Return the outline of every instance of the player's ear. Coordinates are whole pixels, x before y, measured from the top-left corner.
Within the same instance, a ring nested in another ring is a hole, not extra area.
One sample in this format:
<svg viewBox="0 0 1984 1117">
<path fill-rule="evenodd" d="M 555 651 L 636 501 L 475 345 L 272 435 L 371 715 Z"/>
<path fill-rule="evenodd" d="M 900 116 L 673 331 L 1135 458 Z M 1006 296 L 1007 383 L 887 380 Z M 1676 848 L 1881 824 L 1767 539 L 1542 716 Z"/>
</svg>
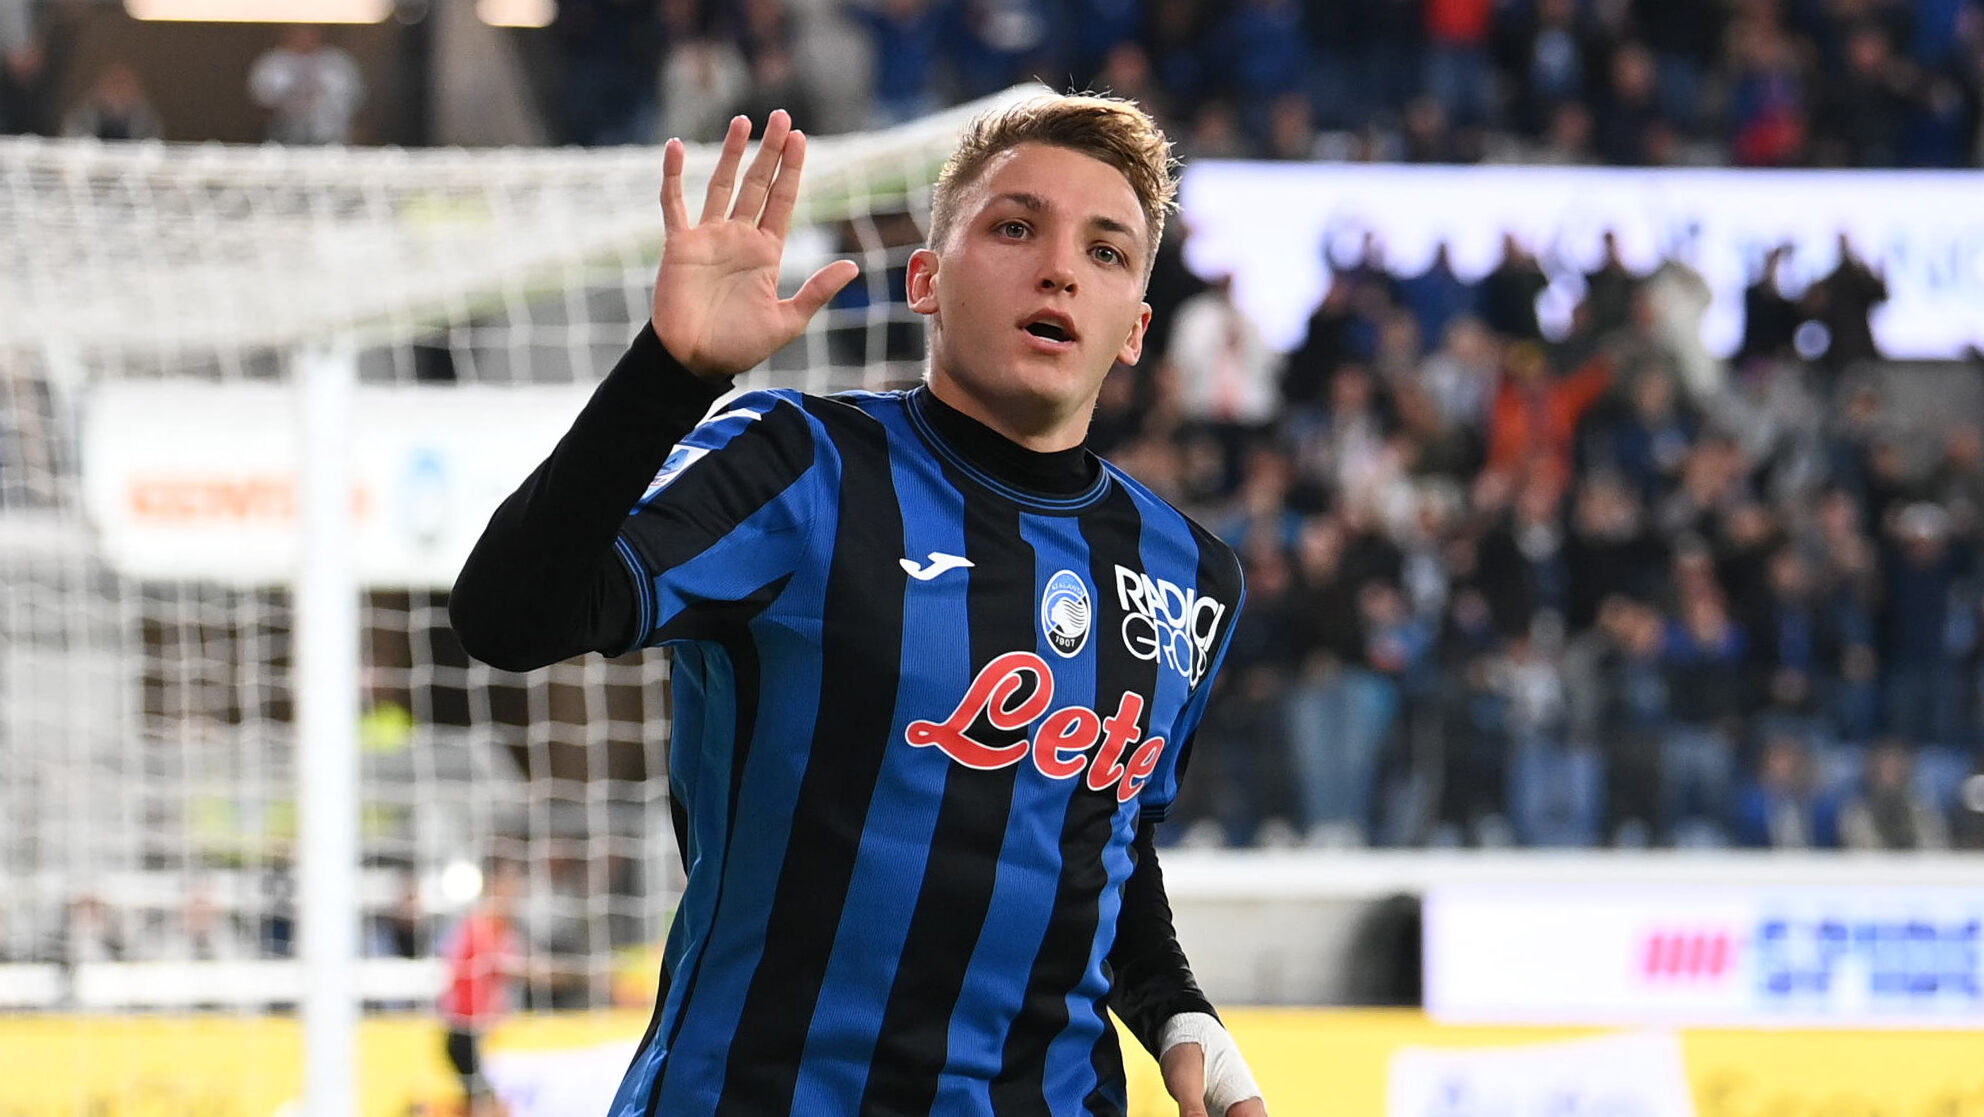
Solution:
<svg viewBox="0 0 1984 1117">
<path fill-rule="evenodd" d="M 938 308 L 935 286 L 940 260 L 938 254 L 926 247 L 913 252 L 908 261 L 906 281 L 906 291 L 909 309 L 919 314 L 934 315 Z"/>
<path fill-rule="evenodd" d="M 1147 329 L 1152 317 L 1152 311 L 1149 303 L 1141 303 L 1139 309 L 1139 313 L 1123 346 L 1116 357 L 1118 361 L 1126 365 L 1135 365 L 1140 358 Z"/>
</svg>

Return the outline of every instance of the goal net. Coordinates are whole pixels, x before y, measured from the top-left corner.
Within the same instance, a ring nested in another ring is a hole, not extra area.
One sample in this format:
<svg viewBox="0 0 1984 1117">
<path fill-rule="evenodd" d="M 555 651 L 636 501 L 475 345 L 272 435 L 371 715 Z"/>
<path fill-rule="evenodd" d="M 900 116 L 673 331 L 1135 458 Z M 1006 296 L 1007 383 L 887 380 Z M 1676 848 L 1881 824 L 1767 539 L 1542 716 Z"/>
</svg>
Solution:
<svg viewBox="0 0 1984 1117">
<path fill-rule="evenodd" d="M 446 589 L 489 513 L 545 452 L 645 319 L 661 237 L 659 149 L 417 151 L 136 145 L 0 139 L 0 456 L 0 1049 L 24 1060 L 54 1019 L 101 1036 L 141 1024 L 183 1036 L 233 1016 L 261 1021 L 296 1005 L 297 704 L 292 583 L 298 560 L 298 370 L 312 360 L 347 360 L 355 371 L 350 528 L 361 609 L 360 992 L 370 1006 L 424 1008 L 437 988 L 434 945 L 476 892 L 479 865 L 499 856 L 525 867 L 528 1009 L 589 1009 L 645 1003 L 680 876 L 666 797 L 667 657 L 585 658 L 518 675 L 469 661 L 446 623 Z M 815 139 L 785 265 L 792 285 L 833 257 L 859 260 L 863 275 L 793 344 L 744 380 L 819 391 L 900 386 L 920 375 L 922 332 L 902 302 L 901 273 L 927 222 L 929 189 L 961 126 L 984 102 L 881 133 Z M 85 1065 L 42 1065 L 28 1087 L 0 1054 L 0 1110 L 122 1112 L 142 1090 L 199 1090 L 132 1053 L 96 1052 Z M 275 1054 L 232 1083 L 229 1111 L 251 1112 L 296 1084 Z M 691 148 L 688 186 L 710 171 L 714 149 Z M 171 1062 L 176 1044 L 131 1041 Z"/>
</svg>

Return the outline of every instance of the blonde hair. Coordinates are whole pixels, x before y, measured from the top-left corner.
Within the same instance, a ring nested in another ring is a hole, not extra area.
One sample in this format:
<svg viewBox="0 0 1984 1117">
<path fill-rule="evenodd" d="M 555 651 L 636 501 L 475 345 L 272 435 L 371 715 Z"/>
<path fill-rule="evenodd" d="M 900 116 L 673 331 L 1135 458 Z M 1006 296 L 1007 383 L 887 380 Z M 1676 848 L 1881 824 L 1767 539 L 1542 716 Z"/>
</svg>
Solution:
<svg viewBox="0 0 1984 1117">
<path fill-rule="evenodd" d="M 1136 195 L 1147 226 L 1145 277 L 1150 275 L 1168 214 L 1176 206 L 1176 166 L 1169 142 L 1153 119 L 1134 102 L 1106 95 L 1085 93 L 1042 96 L 976 117 L 941 171 L 933 193 L 929 245 L 941 253 L 955 223 L 958 198 L 978 178 L 993 157 L 1023 143 L 1039 143 L 1066 148 L 1096 159 L 1121 171 Z"/>
</svg>

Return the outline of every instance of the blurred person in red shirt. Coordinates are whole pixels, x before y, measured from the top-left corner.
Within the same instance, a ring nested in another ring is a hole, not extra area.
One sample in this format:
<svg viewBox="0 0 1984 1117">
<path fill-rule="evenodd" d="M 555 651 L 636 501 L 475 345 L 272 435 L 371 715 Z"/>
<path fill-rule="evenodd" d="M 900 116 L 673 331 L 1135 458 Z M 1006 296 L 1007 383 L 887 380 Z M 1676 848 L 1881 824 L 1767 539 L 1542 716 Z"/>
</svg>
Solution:
<svg viewBox="0 0 1984 1117">
<path fill-rule="evenodd" d="M 481 1038 L 496 1021 L 513 1007 L 514 982 L 523 974 L 523 942 L 513 920 L 523 881 L 521 867 L 510 861 L 495 860 L 487 866 L 483 899 L 453 928 L 440 951 L 449 977 L 439 1001 L 439 1010 L 447 1025 L 446 1052 L 462 1083 L 468 1117 L 502 1117 L 505 1111 L 481 1069 Z"/>
<path fill-rule="evenodd" d="M 1524 342 L 1510 346 L 1506 354 L 1504 373 L 1491 408 L 1488 435 L 1488 471 L 1510 477 L 1538 476 L 1561 486 L 1571 477 L 1573 444 L 1580 419 L 1612 385 L 1613 376 L 1610 359 L 1598 356 L 1567 376 L 1554 375 L 1541 345 Z"/>
</svg>

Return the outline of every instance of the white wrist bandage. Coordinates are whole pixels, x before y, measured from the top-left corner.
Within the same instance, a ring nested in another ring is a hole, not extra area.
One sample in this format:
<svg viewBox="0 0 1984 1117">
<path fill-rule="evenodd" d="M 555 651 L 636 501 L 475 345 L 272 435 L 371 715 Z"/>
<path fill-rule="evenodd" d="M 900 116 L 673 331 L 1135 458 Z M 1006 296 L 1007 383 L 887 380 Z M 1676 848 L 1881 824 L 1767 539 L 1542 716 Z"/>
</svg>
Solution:
<svg viewBox="0 0 1984 1117">
<path fill-rule="evenodd" d="M 1178 1044 L 1194 1043 L 1200 1046 L 1205 1056 L 1205 1101 L 1214 1117 L 1224 1117 L 1229 1107 L 1242 1101 L 1261 1096 L 1261 1092 L 1237 1046 L 1230 1035 L 1215 1017 L 1204 1013 L 1181 1013 L 1170 1018 L 1164 1025 L 1160 1043 L 1160 1057 Z"/>
</svg>

